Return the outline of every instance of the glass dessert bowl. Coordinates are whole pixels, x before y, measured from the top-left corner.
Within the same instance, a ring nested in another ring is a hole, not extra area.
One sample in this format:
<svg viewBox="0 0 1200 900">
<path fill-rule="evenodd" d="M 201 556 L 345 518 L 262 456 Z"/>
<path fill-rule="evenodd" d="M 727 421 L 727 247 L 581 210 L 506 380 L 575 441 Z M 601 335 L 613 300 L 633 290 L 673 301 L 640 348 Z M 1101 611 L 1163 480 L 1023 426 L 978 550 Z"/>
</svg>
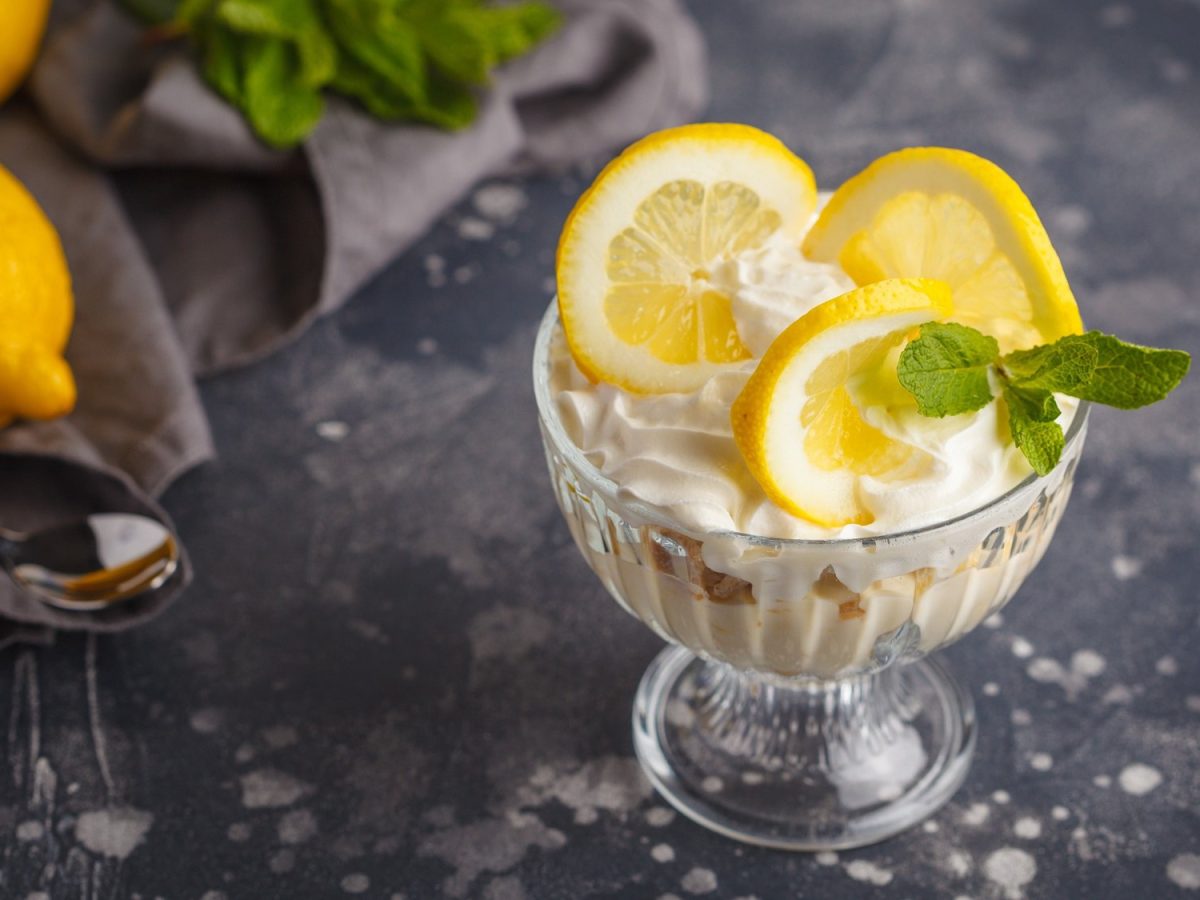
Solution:
<svg viewBox="0 0 1200 900">
<path fill-rule="evenodd" d="M 916 529 L 856 538 L 774 539 L 731 531 L 691 529 L 661 508 L 639 501 L 591 463 L 564 428 L 553 384 L 555 356 L 564 352 L 558 312 L 552 303 L 538 332 L 533 372 L 541 432 L 558 503 L 583 557 L 618 603 L 671 644 L 651 663 L 637 691 L 633 718 L 636 755 L 654 785 L 677 809 L 709 828 L 747 842 L 795 850 L 843 849 L 878 842 L 923 820 L 948 800 L 965 778 L 977 736 L 972 698 L 929 653 L 956 641 L 1009 601 L 1045 552 L 1064 510 L 1086 433 L 1087 403 L 1074 410 L 1059 464 L 1045 476 L 1031 475 L 1000 496 L 969 512 Z"/>
</svg>

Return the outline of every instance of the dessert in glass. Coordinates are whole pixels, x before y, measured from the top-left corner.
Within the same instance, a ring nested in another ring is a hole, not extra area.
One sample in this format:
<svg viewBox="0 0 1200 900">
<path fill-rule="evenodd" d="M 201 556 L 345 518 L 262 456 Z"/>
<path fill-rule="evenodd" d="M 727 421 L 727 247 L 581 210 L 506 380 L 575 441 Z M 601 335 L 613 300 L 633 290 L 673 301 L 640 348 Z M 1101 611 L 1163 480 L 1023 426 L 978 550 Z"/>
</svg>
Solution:
<svg viewBox="0 0 1200 900">
<path fill-rule="evenodd" d="M 558 258 L 559 295 L 546 314 L 537 338 L 533 372 L 541 430 L 557 501 L 583 557 L 618 603 L 670 643 L 645 672 L 634 703 L 634 749 L 653 784 L 680 811 L 716 831 L 749 842 L 797 850 L 847 848 L 883 840 L 932 814 L 964 781 L 977 736 L 971 697 L 930 653 L 960 638 L 1009 601 L 1045 552 L 1066 506 L 1086 431 L 1087 403 L 1056 395 L 1063 445 L 1056 463 L 1039 476 L 1014 444 L 1002 403 L 939 418 L 921 412 L 896 375 L 899 357 L 926 322 L 963 322 L 989 333 L 1005 353 L 1080 331 L 1079 316 L 1057 260 L 1025 196 L 996 167 L 961 151 L 923 149 L 886 156 L 829 197 L 818 196 L 809 169 L 774 139 L 746 126 L 702 125 L 662 132 L 629 149 L 603 172 L 568 220 Z"/>
</svg>

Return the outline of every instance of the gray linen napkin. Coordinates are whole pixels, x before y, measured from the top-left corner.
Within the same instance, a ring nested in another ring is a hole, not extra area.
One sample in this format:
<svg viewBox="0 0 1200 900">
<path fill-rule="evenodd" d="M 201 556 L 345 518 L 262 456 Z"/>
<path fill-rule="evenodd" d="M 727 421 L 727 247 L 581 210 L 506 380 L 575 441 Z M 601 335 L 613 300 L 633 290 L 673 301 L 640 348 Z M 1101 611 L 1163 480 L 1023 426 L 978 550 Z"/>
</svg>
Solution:
<svg viewBox="0 0 1200 900">
<path fill-rule="evenodd" d="M 12 101 L 0 114 L 0 161 L 29 186 L 61 233 L 75 284 L 77 319 L 68 354 L 80 388 L 78 410 L 61 422 L 17 424 L 0 432 L 0 525 L 20 530 L 103 509 L 141 511 L 167 519 L 153 500 L 180 474 L 215 453 L 193 377 L 254 361 L 299 335 L 315 317 L 333 310 L 484 177 L 598 157 L 649 131 L 693 119 L 706 100 L 704 47 L 700 34 L 677 0 L 558 0 L 568 17 L 562 31 L 538 50 L 499 71 L 472 128 L 459 133 L 378 123 L 337 98 L 301 152 L 273 152 L 255 140 L 239 115 L 203 85 L 182 48 L 147 48 L 138 27 L 109 0 L 60 0 L 25 100 Z M 186 565 L 184 576 L 157 594 L 99 615 L 62 613 L 35 602 L 0 575 L 0 643 L 41 635 L 20 625 L 119 631 L 160 613 L 191 577 Z"/>
</svg>

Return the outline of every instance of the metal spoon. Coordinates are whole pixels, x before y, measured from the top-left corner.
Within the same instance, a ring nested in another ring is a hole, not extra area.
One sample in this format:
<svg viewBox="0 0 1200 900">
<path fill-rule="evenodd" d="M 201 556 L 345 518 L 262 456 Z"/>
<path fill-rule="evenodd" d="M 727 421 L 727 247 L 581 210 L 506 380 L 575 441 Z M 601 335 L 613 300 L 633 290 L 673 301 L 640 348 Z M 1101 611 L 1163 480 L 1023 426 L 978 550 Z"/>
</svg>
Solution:
<svg viewBox="0 0 1200 900">
<path fill-rule="evenodd" d="M 162 586 L 178 568 L 179 548 L 169 530 L 161 523 L 145 516 L 130 514 L 96 514 L 77 522 L 56 526 L 31 534 L 23 534 L 0 529 L 0 562 L 17 583 L 46 603 L 60 609 L 79 611 L 100 609 Z"/>
</svg>

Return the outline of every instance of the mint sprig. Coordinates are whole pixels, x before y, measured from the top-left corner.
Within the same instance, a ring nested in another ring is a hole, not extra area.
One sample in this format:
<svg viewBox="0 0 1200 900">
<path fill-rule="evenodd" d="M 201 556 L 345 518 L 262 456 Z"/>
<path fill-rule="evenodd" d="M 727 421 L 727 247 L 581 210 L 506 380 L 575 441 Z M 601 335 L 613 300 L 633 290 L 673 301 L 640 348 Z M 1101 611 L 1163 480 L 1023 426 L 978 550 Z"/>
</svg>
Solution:
<svg viewBox="0 0 1200 900">
<path fill-rule="evenodd" d="M 198 51 L 202 76 L 221 96 L 241 110 L 260 139 L 280 149 L 295 146 L 311 133 L 324 113 L 326 92 L 336 92 L 354 99 L 375 117 L 386 120 L 420 122 L 455 131 L 469 125 L 478 113 L 474 89 L 487 84 L 494 67 L 528 51 L 559 27 L 561 15 L 539 0 L 493 6 L 484 0 L 123 0 L 127 9 L 153 24 L 159 37 L 188 36 Z"/>
<path fill-rule="evenodd" d="M 1190 366 L 1190 355 L 1184 351 L 1142 347 L 1096 331 L 1064 337 L 1053 343 L 1001 355 L 996 340 L 971 327 L 953 323 L 927 323 L 900 354 L 896 372 L 901 385 L 914 396 L 920 414 L 937 418 L 979 410 L 994 400 L 997 388 L 1007 407 L 1009 428 L 1014 442 L 1039 475 L 1045 475 L 1057 465 L 1066 441 L 1057 420 L 1061 412 L 1053 394 L 1062 394 L 1122 409 L 1134 409 L 1163 399 L 1182 381 Z"/>
</svg>

